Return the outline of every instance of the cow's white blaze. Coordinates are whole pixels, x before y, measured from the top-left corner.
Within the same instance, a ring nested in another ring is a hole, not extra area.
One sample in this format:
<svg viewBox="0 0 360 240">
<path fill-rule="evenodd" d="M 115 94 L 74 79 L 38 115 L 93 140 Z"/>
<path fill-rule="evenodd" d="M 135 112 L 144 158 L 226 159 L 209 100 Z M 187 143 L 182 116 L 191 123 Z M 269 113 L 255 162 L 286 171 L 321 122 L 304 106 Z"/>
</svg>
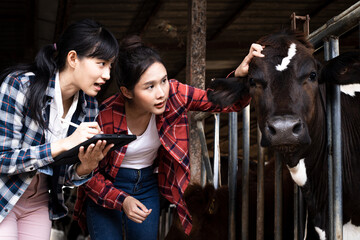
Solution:
<svg viewBox="0 0 360 240">
<path fill-rule="evenodd" d="M 326 240 L 326 235 L 325 231 L 319 228 L 320 227 L 315 227 L 316 232 L 318 233 L 319 237 L 320 240 Z"/>
<path fill-rule="evenodd" d="M 360 92 L 360 84 L 349 84 L 347 85 L 341 85 L 340 88 L 341 92 L 343 92 L 343 93 L 351 96 L 352 97 L 356 96 L 355 95 L 355 92 Z"/>
<path fill-rule="evenodd" d="M 304 186 L 307 180 L 306 167 L 304 161 L 304 159 L 300 159 L 298 164 L 294 167 L 293 168 L 289 168 L 289 165 L 288 168 L 289 170 L 292 178 L 297 185 L 301 187 L 302 186 Z"/>
<path fill-rule="evenodd" d="M 360 226 L 356 226 L 351 223 L 351 219 L 349 222 L 344 225 L 343 226 L 343 239 L 346 240 L 354 240 L 359 239 L 360 235 Z"/>
<path fill-rule="evenodd" d="M 290 62 L 290 61 L 296 53 L 296 44 L 294 43 L 292 43 L 289 48 L 288 51 L 288 56 L 282 59 L 282 60 L 281 64 L 276 65 L 276 70 L 278 71 L 282 71 L 286 70 L 288 65 Z"/>
</svg>

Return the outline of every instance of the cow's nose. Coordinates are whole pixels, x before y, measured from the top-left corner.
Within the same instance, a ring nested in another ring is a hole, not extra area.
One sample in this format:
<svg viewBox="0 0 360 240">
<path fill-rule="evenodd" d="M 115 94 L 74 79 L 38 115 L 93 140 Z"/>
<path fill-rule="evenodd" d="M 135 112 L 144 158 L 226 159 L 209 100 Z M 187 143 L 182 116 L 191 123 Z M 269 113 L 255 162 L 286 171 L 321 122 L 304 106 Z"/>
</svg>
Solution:
<svg viewBox="0 0 360 240">
<path fill-rule="evenodd" d="M 265 129 L 265 134 L 269 141 L 271 145 L 288 145 L 301 144 L 303 139 L 307 132 L 304 124 L 301 119 L 296 117 L 290 116 L 276 116 L 271 118 L 266 122 Z"/>
</svg>

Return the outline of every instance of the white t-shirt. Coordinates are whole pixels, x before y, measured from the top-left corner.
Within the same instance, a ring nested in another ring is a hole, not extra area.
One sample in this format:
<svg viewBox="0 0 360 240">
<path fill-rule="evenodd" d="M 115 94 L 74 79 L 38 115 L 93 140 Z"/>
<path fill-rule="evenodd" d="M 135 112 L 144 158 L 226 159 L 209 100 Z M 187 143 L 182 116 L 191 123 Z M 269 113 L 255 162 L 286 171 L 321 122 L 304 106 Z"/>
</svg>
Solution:
<svg viewBox="0 0 360 240">
<path fill-rule="evenodd" d="M 155 118 L 155 114 L 152 114 L 151 118 L 147 127 L 147 128 L 143 134 L 137 137 L 137 139 L 128 144 L 125 156 L 121 165 L 121 167 L 126 168 L 139 169 L 151 166 L 157 156 L 157 151 L 161 144 L 157 130 Z M 129 128 L 127 133 L 132 134 Z"/>
</svg>

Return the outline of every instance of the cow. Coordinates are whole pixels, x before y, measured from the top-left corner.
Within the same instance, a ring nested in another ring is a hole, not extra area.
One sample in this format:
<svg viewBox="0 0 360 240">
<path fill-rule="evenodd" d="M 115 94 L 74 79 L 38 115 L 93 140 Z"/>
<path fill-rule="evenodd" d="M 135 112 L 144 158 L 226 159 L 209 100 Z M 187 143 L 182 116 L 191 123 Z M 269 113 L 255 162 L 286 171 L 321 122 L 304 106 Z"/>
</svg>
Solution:
<svg viewBox="0 0 360 240">
<path fill-rule="evenodd" d="M 173 222 L 165 240 L 228 240 L 229 221 L 229 194 L 227 184 L 215 189 L 212 184 L 208 184 L 203 187 L 192 182 L 185 191 L 184 198 L 187 206 L 192 217 L 192 222 L 193 226 L 189 236 L 185 235 L 176 213 Z M 271 158 L 264 167 L 264 198 L 265 202 L 264 215 L 264 239 L 269 240 L 274 239 L 274 158 Z M 284 230 L 282 234 L 283 239 L 293 239 L 293 193 L 294 185 L 288 172 L 283 171 L 283 186 L 284 192 L 283 197 L 284 205 L 283 218 L 287 220 L 284 223 Z M 250 161 L 249 170 L 249 213 L 248 232 L 249 239 L 256 239 L 256 223 L 257 182 L 257 163 L 254 161 Z M 242 219 L 241 208 L 241 187 L 241 163 L 237 172 L 236 211 L 235 215 L 236 221 L 236 239 L 241 240 L 241 223 Z M 227 158 L 222 156 L 222 169 L 226 168 Z M 225 171 L 222 175 L 222 182 L 226 184 L 227 180 L 227 175 Z"/>
<path fill-rule="evenodd" d="M 248 77 L 241 79 L 223 79 L 215 80 L 210 87 L 214 90 L 208 93 L 210 100 L 221 105 L 230 104 L 245 95 L 250 93 L 262 135 L 260 144 L 264 147 L 271 147 L 281 155 L 294 181 L 301 189 L 307 206 L 308 220 L 313 223 L 318 239 L 328 239 L 330 230 L 328 224 L 329 215 L 328 210 L 328 165 L 327 161 L 328 151 L 326 119 L 326 97 L 327 93 L 324 81 L 340 85 L 341 97 L 342 167 L 343 211 L 343 239 L 347 240 L 360 238 L 360 111 L 360 65 L 359 52 L 342 54 L 326 63 L 322 66 L 313 55 L 314 49 L 302 33 L 288 30 L 270 34 L 259 39 L 258 43 L 265 46 L 263 53 L 265 58 L 255 58 L 250 62 Z"/>
</svg>

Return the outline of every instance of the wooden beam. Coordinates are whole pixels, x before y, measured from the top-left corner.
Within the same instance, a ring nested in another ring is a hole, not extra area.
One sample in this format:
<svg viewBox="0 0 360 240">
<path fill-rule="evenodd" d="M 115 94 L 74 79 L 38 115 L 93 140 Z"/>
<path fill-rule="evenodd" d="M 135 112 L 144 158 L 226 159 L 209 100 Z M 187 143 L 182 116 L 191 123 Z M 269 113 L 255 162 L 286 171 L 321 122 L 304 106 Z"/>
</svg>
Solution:
<svg viewBox="0 0 360 240">
<path fill-rule="evenodd" d="M 241 3 L 233 14 L 229 16 L 229 18 L 224 21 L 225 22 L 206 39 L 209 41 L 211 41 L 215 39 L 228 27 L 238 18 L 240 14 L 244 12 L 249 6 L 251 2 L 250 0 L 245 0 L 241 2 Z"/>
<path fill-rule="evenodd" d="M 33 60 L 36 54 L 35 34 L 35 28 L 36 8 L 36 4 L 35 0 L 30 0 L 26 6 L 26 13 L 27 11 L 25 24 L 26 26 L 26 34 L 24 38 L 25 40 L 24 47 L 25 45 L 24 58 L 27 60 Z"/>
<path fill-rule="evenodd" d="M 187 69 L 186 74 L 186 80 L 187 84 L 200 88 L 205 88 L 205 63 L 206 41 L 206 0 L 188 0 L 189 15 L 188 24 L 187 55 L 186 62 Z M 201 150 L 200 139 L 198 134 L 196 121 L 194 118 L 194 112 L 189 113 L 190 125 L 190 140 L 189 147 L 191 170 L 191 183 L 201 183 Z"/>
<path fill-rule="evenodd" d="M 59 0 L 58 3 L 58 7 L 56 19 L 54 35 L 54 42 L 56 41 L 68 25 L 68 21 L 70 13 L 70 10 L 72 6 L 73 2 L 73 0 Z"/>
<path fill-rule="evenodd" d="M 157 14 L 163 3 L 163 0 L 159 0 L 153 1 L 149 0 L 145 0 L 141 6 L 138 12 L 134 18 L 131 24 L 126 33 L 126 35 L 135 34 L 142 35 L 154 19 Z M 151 9 L 150 11 L 148 10 Z"/>
</svg>

